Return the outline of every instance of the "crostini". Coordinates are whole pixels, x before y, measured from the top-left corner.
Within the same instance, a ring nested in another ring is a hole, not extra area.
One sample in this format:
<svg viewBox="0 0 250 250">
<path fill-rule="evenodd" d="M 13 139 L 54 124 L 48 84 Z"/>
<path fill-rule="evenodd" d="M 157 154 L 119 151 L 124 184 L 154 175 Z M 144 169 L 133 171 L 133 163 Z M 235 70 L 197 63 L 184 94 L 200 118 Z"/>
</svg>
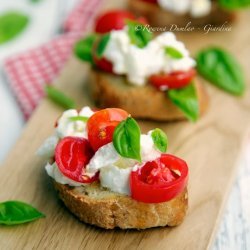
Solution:
<svg viewBox="0 0 250 250">
<path fill-rule="evenodd" d="M 98 33 L 92 34 L 77 42 L 75 46 L 75 53 L 78 58 L 84 61 L 90 62 L 92 66 L 91 75 L 92 73 L 91 90 L 92 96 L 98 107 L 102 108 L 113 107 L 113 106 L 127 110 L 132 115 L 136 118 L 140 118 L 164 121 L 184 119 L 187 118 L 195 122 L 206 109 L 208 100 L 205 90 L 195 78 L 196 73 L 195 68 L 196 62 L 190 56 L 188 51 L 182 42 L 178 41 L 173 33 L 167 32 L 155 36 L 144 27 L 145 20 L 133 18 L 117 16 L 111 18 L 106 14 L 97 20 L 96 29 Z M 117 21 L 120 17 L 123 21 Z M 112 19 L 113 24 L 110 23 Z"/>
<path fill-rule="evenodd" d="M 128 0 L 128 7 L 131 11 L 137 15 L 141 15 L 148 19 L 150 25 L 156 27 L 171 27 L 173 25 L 177 26 L 182 27 L 186 26 L 190 21 L 193 27 L 197 26 L 214 25 L 218 25 L 231 22 L 235 19 L 236 13 L 220 5 L 220 1 L 212 0 L 146 0 Z"/>
<path fill-rule="evenodd" d="M 112 229 L 116 227 L 124 229 L 143 229 L 162 226 L 177 226 L 183 221 L 188 207 L 188 195 L 187 191 L 188 173 L 188 167 L 185 161 L 173 155 L 167 153 L 167 136 L 161 129 L 150 130 L 147 134 L 142 134 L 139 126 L 129 113 L 123 110 L 115 108 L 109 108 L 94 112 L 89 107 L 85 107 L 81 110 L 66 110 L 57 121 L 55 134 L 46 140 L 38 151 L 39 155 L 47 157 L 49 161 L 45 167 L 47 173 L 52 179 L 60 198 L 71 212 L 83 222 L 107 229 Z"/>
</svg>

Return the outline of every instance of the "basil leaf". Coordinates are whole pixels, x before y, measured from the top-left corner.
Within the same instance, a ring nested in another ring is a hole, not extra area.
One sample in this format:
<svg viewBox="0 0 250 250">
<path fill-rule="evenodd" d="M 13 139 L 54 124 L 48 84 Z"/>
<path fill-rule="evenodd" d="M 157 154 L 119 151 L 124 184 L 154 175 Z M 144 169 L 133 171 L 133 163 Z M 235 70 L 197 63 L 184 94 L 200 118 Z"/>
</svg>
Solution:
<svg viewBox="0 0 250 250">
<path fill-rule="evenodd" d="M 28 23 L 29 19 L 29 17 L 24 14 L 20 12 L 14 11 L 9 11 L 0 16 L 0 44 L 6 43 L 7 42 L 13 39 L 21 33 L 26 27 Z"/>
<path fill-rule="evenodd" d="M 225 51 L 219 48 L 207 48 L 207 49 L 200 51 L 197 56 L 197 68 L 200 74 L 216 86 L 232 94 L 237 95 L 243 95 L 245 88 L 245 82 L 242 69 L 240 65 L 232 55 Z"/>
<path fill-rule="evenodd" d="M 198 119 L 199 115 L 199 103 L 197 94 L 193 83 L 192 83 L 187 86 L 183 88 L 179 89 L 172 89 L 167 91 L 168 96 L 173 103 L 180 109 L 181 109 L 188 119 L 192 121 L 196 121 Z"/>
<path fill-rule="evenodd" d="M 45 90 L 49 99 L 50 99 L 55 103 L 66 109 L 70 109 L 75 108 L 75 103 L 71 98 L 67 96 L 63 93 L 54 87 L 52 86 L 47 85 L 45 88 Z"/>
<path fill-rule="evenodd" d="M 183 57 L 182 53 L 178 51 L 178 50 L 173 47 L 169 46 L 168 45 L 165 49 L 165 54 L 166 54 L 170 57 L 175 59 L 179 59 L 183 58 Z"/>
<path fill-rule="evenodd" d="M 219 0 L 219 5 L 223 8 L 234 10 L 235 9 L 244 8 L 250 6 L 250 0 Z"/>
<path fill-rule="evenodd" d="M 140 48 L 142 48 L 146 46 L 152 38 L 153 36 L 147 29 L 142 27 L 143 25 L 140 23 L 133 21 L 129 21 L 131 20 L 127 21 L 128 30 L 128 34 L 130 38 L 131 43 L 135 45 Z M 139 29 L 137 28 L 140 27 Z"/>
<path fill-rule="evenodd" d="M 116 150 L 121 156 L 137 160 L 141 162 L 140 147 L 140 134 L 141 134 L 139 126 L 133 118 L 129 117 L 127 119 L 119 123 L 119 124 L 115 129 L 113 136 L 113 143 Z"/>
<path fill-rule="evenodd" d="M 79 121 L 86 122 L 88 121 L 89 117 L 79 116 L 73 116 L 75 117 L 70 117 L 69 120 L 73 122 L 75 121 Z"/>
<path fill-rule="evenodd" d="M 107 45 L 109 40 L 110 40 L 110 33 L 108 33 L 103 35 L 102 35 L 98 43 L 96 50 L 96 54 L 98 58 L 101 58 Z"/>
<path fill-rule="evenodd" d="M 157 149 L 164 153 L 167 151 L 167 147 L 168 141 L 167 136 L 161 129 L 157 128 L 152 131 L 151 136 L 155 145 Z"/>
<path fill-rule="evenodd" d="M 95 34 L 91 34 L 85 38 L 78 41 L 76 43 L 74 47 L 74 54 L 80 59 L 84 61 L 91 62 L 89 63 L 93 64 L 93 58 L 92 54 L 94 42 L 95 42 L 98 36 Z"/>
<path fill-rule="evenodd" d="M 0 224 L 8 225 L 12 225 L 21 224 L 36 220 L 40 218 L 45 217 L 45 215 L 40 212 L 36 209 L 30 205 L 23 202 L 17 201 L 8 201 L 0 203 Z"/>
</svg>

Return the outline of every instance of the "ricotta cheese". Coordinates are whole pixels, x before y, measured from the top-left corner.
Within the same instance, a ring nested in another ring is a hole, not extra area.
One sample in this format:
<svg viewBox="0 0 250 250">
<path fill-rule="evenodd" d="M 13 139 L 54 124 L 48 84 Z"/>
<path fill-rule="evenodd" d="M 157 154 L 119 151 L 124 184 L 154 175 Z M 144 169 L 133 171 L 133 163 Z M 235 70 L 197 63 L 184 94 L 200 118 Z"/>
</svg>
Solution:
<svg viewBox="0 0 250 250">
<path fill-rule="evenodd" d="M 109 41 L 104 51 L 103 56 L 113 64 L 113 72 L 119 75 L 127 75 L 128 82 L 134 85 L 141 86 L 145 85 L 149 76 L 163 72 L 166 73 L 171 73 L 177 71 L 187 71 L 195 66 L 195 62 L 189 55 L 189 53 L 182 42 L 177 41 L 175 35 L 170 32 L 165 32 L 149 42 L 144 48 L 140 48 L 130 43 L 127 26 L 122 30 L 115 30 L 111 32 Z M 169 57 L 165 52 L 166 46 L 171 46 L 180 52 L 183 57 L 178 59 Z"/>
<path fill-rule="evenodd" d="M 58 125 L 56 129 L 57 136 L 60 138 L 66 137 L 67 136 L 71 136 L 87 138 L 86 127 L 86 122 L 78 120 L 79 121 L 74 121 L 70 120 L 71 117 L 75 117 L 79 116 L 90 117 L 94 112 L 88 107 L 84 107 L 78 114 L 78 111 L 74 109 L 66 110 L 58 120 Z"/>
<path fill-rule="evenodd" d="M 86 175 L 91 177 L 96 174 L 96 172 L 100 171 L 100 185 L 114 192 L 129 195 L 130 193 L 130 189 L 129 180 L 131 171 L 135 169 L 135 166 L 138 166 L 138 162 L 132 159 L 126 158 L 118 154 L 114 147 L 113 142 L 111 142 L 99 148 L 86 167 Z M 79 116 L 84 116 L 89 117 L 94 113 L 88 108 L 83 108 L 79 114 L 76 110 L 69 110 L 64 112 L 62 116 L 58 121 L 57 134 L 47 139 L 40 149 L 38 150 L 38 154 L 49 158 L 53 156 L 55 148 L 60 138 L 67 136 L 86 136 L 86 123 L 84 122 L 77 123 L 70 121 L 68 121 L 70 117 Z M 152 161 L 161 156 L 161 154 L 155 146 L 150 132 L 147 134 L 141 134 L 140 144 L 141 148 L 141 156 L 142 162 L 140 166 L 147 161 Z M 45 167 L 47 174 L 57 182 L 63 184 L 65 184 L 76 187 L 84 184 L 75 181 L 63 175 L 56 163 L 51 164 L 47 163 Z"/>
<path fill-rule="evenodd" d="M 51 164 L 47 163 L 45 167 L 45 169 L 48 175 L 52 178 L 57 182 L 61 184 L 65 184 L 76 187 L 78 186 L 85 185 L 82 183 L 80 183 L 73 180 L 63 175 L 56 164 L 57 163 Z"/>
<path fill-rule="evenodd" d="M 158 0 L 158 3 L 161 8 L 175 13 L 178 14 L 183 14 L 190 13 L 191 16 L 195 18 L 204 16 L 210 13 L 211 11 L 211 0 Z"/>
<path fill-rule="evenodd" d="M 37 151 L 37 155 L 38 155 L 47 159 L 48 159 L 54 156 L 54 152 L 57 144 L 59 140 L 59 138 L 55 135 L 53 135 L 46 139 L 44 142 Z"/>
<path fill-rule="evenodd" d="M 120 168 L 114 165 L 110 165 L 106 167 L 101 169 L 100 174 L 100 182 L 102 186 L 107 188 L 114 192 L 120 193 L 123 194 L 130 195 L 130 189 L 129 180 L 131 169 L 132 168 Z"/>
</svg>

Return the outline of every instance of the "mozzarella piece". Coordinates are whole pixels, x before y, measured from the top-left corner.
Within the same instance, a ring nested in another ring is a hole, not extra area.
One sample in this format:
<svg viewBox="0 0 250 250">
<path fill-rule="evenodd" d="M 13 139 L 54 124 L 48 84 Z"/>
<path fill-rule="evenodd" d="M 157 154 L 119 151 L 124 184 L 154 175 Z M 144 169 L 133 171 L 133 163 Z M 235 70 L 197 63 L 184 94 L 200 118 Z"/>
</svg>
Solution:
<svg viewBox="0 0 250 250">
<path fill-rule="evenodd" d="M 202 17 L 208 15 L 211 11 L 212 5 L 211 0 L 158 0 L 157 2 L 161 8 L 172 12 L 178 14 L 183 14 L 190 13 L 191 16 L 195 18 Z"/>
<path fill-rule="evenodd" d="M 45 169 L 48 175 L 56 181 L 56 182 L 61 184 L 65 184 L 76 187 L 78 186 L 85 185 L 82 183 L 80 183 L 73 180 L 63 175 L 56 164 L 57 163 L 51 164 L 47 163 L 45 167 Z"/>
<path fill-rule="evenodd" d="M 130 195 L 130 191 L 129 180 L 130 176 L 131 168 L 120 168 L 114 165 L 110 165 L 106 167 L 101 169 L 100 174 L 100 180 L 101 186 L 105 187 L 109 189 L 114 192 L 116 192 L 122 194 Z"/>
<path fill-rule="evenodd" d="M 71 109 L 64 112 L 58 121 L 58 125 L 56 129 L 56 132 L 59 138 L 62 138 L 67 136 L 71 136 L 87 138 L 86 126 L 86 122 L 82 121 L 71 121 L 70 118 L 80 116 L 89 117 L 94 113 L 89 107 L 85 107 L 78 113 L 76 109 Z"/>
<path fill-rule="evenodd" d="M 117 30 L 112 31 L 110 35 L 110 39 L 104 51 L 104 57 L 113 64 L 113 71 L 120 76 L 126 74 L 129 82 L 134 85 L 141 86 L 145 85 L 149 76 L 163 72 L 168 73 L 179 71 L 187 71 L 195 66 L 195 62 L 189 55 L 189 53 L 182 42 L 177 41 L 175 35 L 170 32 L 166 32 L 160 35 L 148 43 L 144 48 L 140 48 L 132 44 L 131 44 L 126 26 L 123 30 L 115 31 Z M 183 58 L 179 59 L 174 59 L 165 54 L 165 48 L 168 46 L 173 47 L 182 53 Z"/>
<path fill-rule="evenodd" d="M 47 159 L 48 159 L 54 156 L 54 152 L 57 144 L 59 140 L 59 138 L 55 135 L 53 135 L 46 139 L 44 142 L 37 151 L 36 154 Z"/>
</svg>

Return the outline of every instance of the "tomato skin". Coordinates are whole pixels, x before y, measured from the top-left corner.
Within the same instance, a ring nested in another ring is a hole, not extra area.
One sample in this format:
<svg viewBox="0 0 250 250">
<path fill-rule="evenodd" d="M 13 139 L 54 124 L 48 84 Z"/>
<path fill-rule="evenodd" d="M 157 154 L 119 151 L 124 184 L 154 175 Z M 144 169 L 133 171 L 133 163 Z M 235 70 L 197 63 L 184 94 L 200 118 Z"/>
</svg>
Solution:
<svg viewBox="0 0 250 250">
<path fill-rule="evenodd" d="M 87 139 L 78 137 L 73 137 L 69 136 L 62 139 L 57 145 L 55 151 L 55 160 L 58 167 L 61 172 L 67 177 L 75 181 L 82 183 L 90 183 L 98 179 L 98 174 L 97 174 L 91 178 L 84 174 L 86 165 L 88 164 L 94 153 Z"/>
<path fill-rule="evenodd" d="M 101 15 L 96 19 L 95 30 L 97 33 L 101 33 L 101 34 L 109 32 L 113 30 L 119 30 L 123 29 L 126 24 L 126 20 L 136 20 L 136 18 L 133 14 L 128 11 L 122 10 L 111 10 Z"/>
<path fill-rule="evenodd" d="M 136 200 L 141 202 L 148 203 L 157 203 L 169 201 L 183 191 L 187 184 L 188 178 L 188 167 L 185 161 L 179 158 L 169 154 L 162 154 L 160 158 L 159 158 L 149 164 L 153 164 L 152 168 L 157 167 L 158 164 L 162 164 L 166 167 L 170 169 L 179 171 L 181 173 L 181 177 L 171 171 L 172 174 L 169 173 L 165 176 L 159 176 L 158 180 L 156 180 L 150 185 L 151 181 L 148 182 L 147 178 L 145 178 L 147 174 L 145 170 L 143 174 L 143 169 L 146 164 L 140 168 L 136 171 L 132 171 L 130 177 L 130 181 L 131 197 Z M 168 180 L 164 178 L 169 178 Z"/>
<path fill-rule="evenodd" d="M 99 59 L 95 56 L 92 58 L 94 58 L 94 62 L 96 66 L 100 69 L 109 73 L 113 73 L 113 64 L 111 62 L 104 58 Z"/>
<path fill-rule="evenodd" d="M 88 119 L 87 126 L 88 139 L 93 150 L 96 151 L 102 146 L 113 141 L 113 134 L 116 127 L 121 121 L 126 119 L 127 118 L 129 114 L 125 111 L 121 109 L 115 108 L 108 108 L 96 112 Z"/>
<path fill-rule="evenodd" d="M 166 75 L 168 74 L 156 75 L 152 75 L 149 79 L 149 81 L 152 85 L 158 89 L 164 90 L 171 89 L 175 89 L 182 88 L 188 85 L 196 75 L 196 70 L 192 68 L 188 71 L 176 72 Z"/>
</svg>

